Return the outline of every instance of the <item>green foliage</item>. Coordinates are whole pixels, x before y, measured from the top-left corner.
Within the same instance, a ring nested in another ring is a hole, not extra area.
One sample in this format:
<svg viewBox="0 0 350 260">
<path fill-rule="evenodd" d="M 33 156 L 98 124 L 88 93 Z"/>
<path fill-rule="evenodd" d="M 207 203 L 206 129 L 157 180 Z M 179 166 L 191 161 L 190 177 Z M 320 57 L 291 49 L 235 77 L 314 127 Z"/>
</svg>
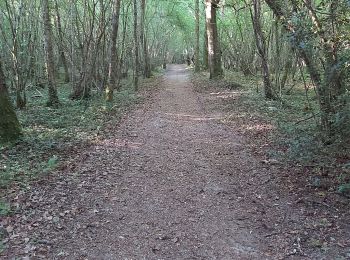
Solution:
<svg viewBox="0 0 350 260">
<path fill-rule="evenodd" d="M 4 165 L 1 165 L 4 163 L 0 164 L 0 167 L 2 167 L 0 170 L 1 170 L 0 181 L 0 188 L 6 188 L 8 184 L 12 182 L 15 178 L 16 170 L 17 170 L 15 165 L 12 164 L 10 167 L 8 164 Z"/>
<path fill-rule="evenodd" d="M 71 88 L 67 85 L 60 86 L 60 99 L 63 104 L 56 109 L 50 108 L 45 105 L 46 95 L 38 99 L 37 97 L 30 100 L 27 110 L 19 111 L 18 115 L 22 125 L 24 134 L 22 140 L 16 144 L 8 144 L 0 147 L 0 152 L 4 157 L 0 161 L 0 188 L 5 188 L 14 181 L 22 185 L 41 174 L 47 174 L 56 169 L 59 164 L 59 161 L 64 159 L 71 150 L 78 146 L 85 145 L 87 146 L 97 138 L 104 129 L 105 125 L 109 122 L 116 124 L 125 110 L 139 100 L 128 83 L 124 82 L 124 87 L 120 92 L 115 94 L 114 102 L 110 102 L 109 109 L 101 95 L 96 94 L 92 96 L 90 100 L 73 101 L 68 98 Z M 38 93 L 34 89 L 28 92 L 29 98 Z"/>
<path fill-rule="evenodd" d="M 55 155 L 54 155 L 48 160 L 47 165 L 45 170 L 48 171 L 53 170 L 57 167 L 58 161 L 59 161 L 57 156 Z"/>
<path fill-rule="evenodd" d="M 340 96 L 338 102 L 342 107 L 342 108 L 338 110 L 334 117 L 334 124 L 336 131 L 337 137 L 341 140 L 345 140 L 345 141 L 349 140 L 350 136 L 350 123 L 349 125 L 350 119 L 350 91 L 347 91 L 344 95 Z"/>
<path fill-rule="evenodd" d="M 269 152 L 271 156 L 280 160 L 303 164 L 334 165 L 336 156 L 343 156 L 350 152 L 350 147 L 347 147 L 347 143 L 341 141 L 345 139 L 340 138 L 338 142 L 325 146 L 320 138 L 320 131 L 318 127 L 319 117 L 319 110 L 315 91 L 308 91 L 308 97 L 306 97 L 303 83 L 299 82 L 293 90 L 293 95 L 284 95 L 282 101 L 267 101 L 263 99 L 261 86 L 262 84 L 260 77 L 250 77 L 244 76 L 239 72 L 233 72 L 225 71 L 225 78 L 227 82 L 238 82 L 244 89 L 238 88 L 236 94 L 239 98 L 239 103 L 235 102 L 228 104 L 227 111 L 234 111 L 231 120 L 239 122 L 243 119 L 258 119 L 267 122 L 268 125 L 272 125 L 272 129 L 276 128 L 277 131 L 273 130 L 266 130 L 269 134 L 269 139 L 279 147 L 284 147 L 284 152 L 274 150 Z M 344 117 L 339 117 L 341 122 L 349 122 L 344 119 L 350 114 L 344 111 Z M 257 89 L 252 86 L 258 86 Z M 340 126 L 345 129 L 344 125 Z M 246 131 L 243 126 L 243 130 Z"/>
<path fill-rule="evenodd" d="M 338 178 L 338 180 L 340 184 L 338 188 L 338 192 L 346 195 L 350 195 L 350 162 L 346 162 L 348 163 L 343 164 L 342 171 L 341 175 Z"/>
<path fill-rule="evenodd" d="M 339 193 L 348 194 L 350 193 L 350 183 L 345 183 L 347 184 L 343 184 L 339 186 L 338 191 Z"/>
<path fill-rule="evenodd" d="M 9 204 L 2 201 L 0 201 L 0 217 L 3 217 L 9 215 L 11 211 L 11 208 Z"/>
</svg>

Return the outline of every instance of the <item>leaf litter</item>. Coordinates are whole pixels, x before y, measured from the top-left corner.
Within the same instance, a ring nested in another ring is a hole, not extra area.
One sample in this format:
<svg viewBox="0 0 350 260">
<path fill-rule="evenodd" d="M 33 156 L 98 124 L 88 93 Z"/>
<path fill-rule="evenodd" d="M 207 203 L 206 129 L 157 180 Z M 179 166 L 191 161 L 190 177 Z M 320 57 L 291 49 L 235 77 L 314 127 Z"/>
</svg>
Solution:
<svg viewBox="0 0 350 260">
<path fill-rule="evenodd" d="M 311 259 L 331 259 L 335 257 L 346 257 L 350 247 L 348 230 L 344 220 L 349 206 L 343 199 L 329 207 L 328 196 L 306 196 L 302 185 L 289 177 L 288 173 L 301 174 L 279 162 L 261 157 L 262 153 L 254 154 L 251 138 L 234 125 L 226 125 L 224 103 L 214 100 L 207 91 L 197 92 L 193 90 L 188 71 L 182 66 L 174 64 L 157 85 L 157 91 L 145 92 L 145 102 L 137 107 L 123 119 L 119 125 L 111 125 L 94 145 L 78 147 L 70 157 L 51 173 L 27 185 L 26 189 L 14 188 L 6 197 L 11 206 L 11 213 L 1 217 L 0 230 L 2 237 L 1 258 L 6 259 L 21 258 L 26 259 L 180 259 L 277 259 L 307 257 Z M 258 135 L 266 141 L 263 132 Z"/>
</svg>

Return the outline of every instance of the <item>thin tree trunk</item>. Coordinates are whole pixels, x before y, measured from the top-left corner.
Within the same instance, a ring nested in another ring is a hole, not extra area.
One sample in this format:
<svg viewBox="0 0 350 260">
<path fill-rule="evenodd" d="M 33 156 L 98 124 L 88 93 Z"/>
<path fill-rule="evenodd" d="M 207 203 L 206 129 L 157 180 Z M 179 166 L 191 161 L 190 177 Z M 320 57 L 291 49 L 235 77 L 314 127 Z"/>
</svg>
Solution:
<svg viewBox="0 0 350 260">
<path fill-rule="evenodd" d="M 293 58 L 295 58 L 291 49 L 287 56 L 287 60 L 285 64 L 283 76 L 282 76 L 280 85 L 281 89 L 284 89 L 288 80 L 289 75 L 290 75 L 293 68 L 293 63 L 295 59 Z"/>
<path fill-rule="evenodd" d="M 57 106 L 59 103 L 56 86 L 55 78 L 55 74 L 54 55 L 52 41 L 52 32 L 50 14 L 49 0 L 43 0 L 43 6 L 42 8 L 43 12 L 44 34 L 45 47 L 46 61 L 46 66 L 48 81 L 48 89 L 49 95 L 47 103 L 48 106 Z"/>
<path fill-rule="evenodd" d="M 19 39 L 20 37 L 18 30 L 22 19 L 22 14 L 20 10 L 18 13 L 10 11 L 14 8 L 14 2 L 10 3 L 8 0 L 4 0 L 5 5 L 8 16 L 9 29 L 11 33 L 12 39 L 12 64 L 13 76 L 16 89 L 16 106 L 20 109 L 24 109 L 26 105 L 26 98 L 24 77 L 23 68 L 24 67 L 20 60 L 20 56 L 21 49 L 20 47 L 21 43 Z M 19 3 L 19 10 L 23 9 L 22 3 Z M 2 27 L 2 32 L 4 35 L 4 30 Z"/>
<path fill-rule="evenodd" d="M 195 31 L 196 42 L 195 47 L 195 72 L 199 72 L 200 70 L 200 62 L 199 56 L 200 48 L 199 43 L 200 45 L 199 38 L 200 38 L 199 33 L 200 28 L 199 11 L 199 0 L 195 0 L 195 18 L 196 22 Z"/>
<path fill-rule="evenodd" d="M 64 78 L 65 83 L 69 83 L 70 79 L 70 78 L 67 61 L 63 46 L 64 46 L 63 38 L 63 34 L 61 22 L 61 17 L 59 11 L 58 3 L 57 0 L 55 0 L 56 17 L 56 21 L 59 39 L 58 45 L 60 56 L 60 57 L 65 74 L 65 80 Z"/>
<path fill-rule="evenodd" d="M 98 6 L 96 2 L 91 5 L 89 1 L 85 0 L 83 6 L 83 17 L 79 17 L 79 3 L 75 3 L 75 17 L 76 31 L 75 31 L 81 56 L 77 59 L 80 59 L 80 64 L 79 79 L 74 83 L 73 88 L 73 92 L 70 96 L 71 100 L 84 99 L 89 99 L 91 92 L 91 88 L 93 77 L 90 72 L 94 70 L 93 62 L 93 52 L 95 41 L 95 34 L 94 34 L 97 16 L 96 14 L 97 10 L 96 6 Z"/>
<path fill-rule="evenodd" d="M 204 38 L 203 51 L 203 67 L 206 71 L 209 67 L 209 63 L 208 50 L 208 40 L 207 27 L 207 23 L 205 22 Z"/>
<path fill-rule="evenodd" d="M 0 142 L 6 142 L 15 140 L 21 136 L 21 130 L 20 125 L 13 107 L 11 102 L 9 98 L 8 91 L 6 85 L 4 73 L 3 73 L 1 57 L 0 58 L 0 119 L 1 117 L 0 124 Z"/>
<path fill-rule="evenodd" d="M 138 36 L 138 25 L 137 4 L 137 0 L 133 0 L 134 10 L 134 70 L 133 83 L 135 91 L 139 90 L 138 89 L 138 79 L 139 61 L 139 50 L 138 45 L 139 47 Z"/>
<path fill-rule="evenodd" d="M 148 51 L 147 36 L 145 32 L 145 28 L 146 12 L 146 0 L 142 0 L 141 3 L 141 22 L 140 26 L 141 30 L 141 38 L 143 50 L 144 66 L 144 70 L 143 74 L 145 78 L 149 78 L 151 77 L 151 73 L 150 62 Z"/>
<path fill-rule="evenodd" d="M 254 32 L 256 44 L 261 59 L 262 65 L 263 78 L 264 86 L 264 93 L 266 98 L 269 99 L 275 99 L 274 95 L 273 94 L 268 61 L 267 48 L 264 34 L 261 27 L 261 5 L 259 1 L 260 0 L 253 0 L 253 12 L 250 8 L 251 17 L 253 25 Z"/>
<path fill-rule="evenodd" d="M 109 65 L 108 80 L 108 84 L 106 88 L 106 101 L 112 101 L 113 97 L 113 91 L 119 87 L 116 85 L 118 81 L 118 63 L 117 46 L 116 46 L 118 34 L 119 26 L 120 3 L 120 0 L 115 0 L 114 7 L 113 17 L 112 22 L 112 30 L 110 42 L 110 60 Z"/>
<path fill-rule="evenodd" d="M 121 47 L 121 52 L 119 62 L 118 64 L 119 74 L 118 82 L 120 82 L 121 78 L 125 77 L 125 79 L 128 75 L 128 66 L 125 66 L 125 56 L 126 51 L 125 50 L 126 40 L 128 28 L 128 19 L 129 9 L 131 5 L 131 2 L 129 2 L 125 9 L 125 6 L 123 12 L 125 14 L 123 17 L 123 33 Z M 125 67 L 125 71 L 123 71 L 124 67 Z M 117 86 L 120 87 L 120 85 Z"/>
<path fill-rule="evenodd" d="M 327 139 L 332 136 L 332 124 L 331 119 L 333 112 L 330 96 L 330 91 L 328 83 L 329 83 L 328 79 L 327 70 L 325 70 L 326 79 L 327 80 L 323 81 L 320 73 L 318 67 L 313 59 L 313 53 L 307 52 L 303 47 L 304 40 L 299 37 L 295 37 L 293 47 L 297 49 L 299 55 L 304 61 L 308 69 L 309 74 L 317 89 L 318 90 L 319 104 L 321 112 L 321 128 Z M 282 7 L 280 2 L 271 0 L 264 0 L 271 9 L 275 15 L 275 16 L 279 18 L 283 25 L 286 30 L 294 34 L 296 29 L 293 25 L 288 22 L 287 15 Z"/>
<path fill-rule="evenodd" d="M 221 53 L 218 35 L 217 24 L 217 11 L 220 0 L 206 0 L 206 22 L 207 26 L 208 44 L 209 69 L 211 79 L 221 77 L 223 76 L 223 71 L 221 61 Z"/>
</svg>

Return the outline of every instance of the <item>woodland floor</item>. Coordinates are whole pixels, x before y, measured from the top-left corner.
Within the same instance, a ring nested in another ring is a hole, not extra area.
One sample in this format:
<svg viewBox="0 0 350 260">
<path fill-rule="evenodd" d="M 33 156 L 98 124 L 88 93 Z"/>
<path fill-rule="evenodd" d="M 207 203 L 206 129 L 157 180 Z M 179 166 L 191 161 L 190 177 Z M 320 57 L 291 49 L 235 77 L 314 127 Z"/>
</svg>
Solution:
<svg viewBox="0 0 350 260">
<path fill-rule="evenodd" d="M 319 190 L 310 192 L 298 182 L 292 182 L 288 176 L 295 171 L 297 175 L 300 169 L 289 168 L 273 161 L 264 161 L 250 149 L 251 138 L 242 135 L 235 124 L 224 124 L 226 113 L 222 106 L 222 93 L 210 91 L 195 91 L 190 79 L 190 73 L 183 65 L 172 65 L 161 79 L 158 89 L 124 118 L 118 126 L 110 125 L 103 137 L 93 145 L 70 154 L 70 160 L 53 174 L 36 182 L 29 191 L 8 197 L 20 205 L 17 213 L 2 220 L 2 225 L 8 234 L 7 247 L 2 254 L 3 259 L 142 259 L 350 259 L 349 205 L 346 199 L 332 193 L 330 200 Z M 299 175 L 293 179 L 304 178 Z"/>
</svg>

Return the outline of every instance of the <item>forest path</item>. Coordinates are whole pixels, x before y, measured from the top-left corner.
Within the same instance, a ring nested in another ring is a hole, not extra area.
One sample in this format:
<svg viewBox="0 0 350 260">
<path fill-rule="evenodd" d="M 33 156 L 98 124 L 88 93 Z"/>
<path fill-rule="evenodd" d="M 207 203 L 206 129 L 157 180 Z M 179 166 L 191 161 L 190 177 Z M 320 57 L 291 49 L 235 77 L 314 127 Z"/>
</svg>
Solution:
<svg viewBox="0 0 350 260">
<path fill-rule="evenodd" d="M 100 146 L 96 146 L 93 153 L 84 164 L 93 168 L 84 170 L 94 172 L 94 176 L 100 176 L 104 174 L 106 178 L 95 180 L 91 187 L 90 193 L 82 193 L 77 204 L 84 204 L 83 201 L 89 201 L 90 209 L 81 214 L 71 224 L 68 230 L 74 230 L 77 224 L 86 223 L 87 228 L 73 236 L 65 238 L 59 249 L 67 253 L 67 258 L 85 257 L 91 259 L 261 259 L 261 249 L 258 239 L 239 221 L 244 213 L 239 201 L 240 196 L 239 184 L 230 176 L 250 165 L 251 158 L 244 153 L 243 145 L 234 133 L 219 123 L 220 115 L 206 111 L 202 104 L 203 97 L 193 91 L 185 65 L 171 65 L 164 77 L 163 84 L 150 109 L 136 111 L 122 124 L 116 136 L 103 142 Z"/>
<path fill-rule="evenodd" d="M 29 218 L 37 215 L 41 216 L 40 224 L 33 226 L 30 232 L 36 242 L 34 247 L 26 245 L 25 253 L 48 259 L 266 259 L 267 246 L 261 239 L 262 235 L 257 225 L 249 216 L 254 209 L 247 202 L 251 196 L 240 183 L 247 178 L 245 174 L 259 171 L 259 163 L 246 151 L 242 139 L 229 128 L 220 123 L 221 115 L 220 111 L 206 110 L 205 99 L 212 98 L 208 93 L 198 93 L 193 90 L 186 67 L 181 65 L 171 65 L 163 78 L 162 84 L 152 103 L 147 101 L 144 107 L 135 110 L 125 119 L 117 129 L 111 128 L 110 136 L 78 155 L 75 164 L 50 185 L 41 191 L 36 191 L 33 195 L 37 202 L 36 211 Z"/>
</svg>

